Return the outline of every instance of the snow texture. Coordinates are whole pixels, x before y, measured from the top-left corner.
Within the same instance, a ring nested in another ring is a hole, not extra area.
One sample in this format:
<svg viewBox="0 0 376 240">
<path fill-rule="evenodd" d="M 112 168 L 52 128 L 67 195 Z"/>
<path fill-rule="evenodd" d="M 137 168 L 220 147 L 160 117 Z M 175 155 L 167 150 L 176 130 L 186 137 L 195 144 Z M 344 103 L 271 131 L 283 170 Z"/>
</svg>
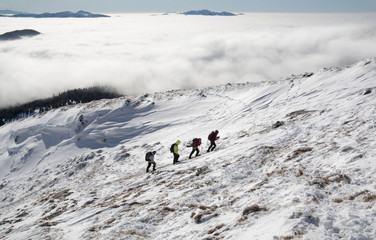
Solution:
<svg viewBox="0 0 376 240">
<path fill-rule="evenodd" d="M 275 82 L 261 83 L 229 84 L 202 89 L 171 91 L 140 96 L 98 101 L 61 108 L 4 125 L 0 129 L 0 239 L 236 239 L 376 239 L 376 166 L 375 121 L 376 107 L 376 59 L 368 59 L 348 67 L 323 69 L 317 73 L 286 77 Z M 200 157 L 188 159 L 191 148 L 186 147 L 194 137 L 203 138 Z M 144 158 L 145 152 L 156 150 L 157 171 L 153 173 L 145 173 L 147 163 Z M 213 152 L 207 153 L 207 135 L 214 130 L 219 130 L 218 146 Z M 179 147 L 181 161 L 175 166 L 169 148 L 176 140 L 181 140 Z"/>
</svg>

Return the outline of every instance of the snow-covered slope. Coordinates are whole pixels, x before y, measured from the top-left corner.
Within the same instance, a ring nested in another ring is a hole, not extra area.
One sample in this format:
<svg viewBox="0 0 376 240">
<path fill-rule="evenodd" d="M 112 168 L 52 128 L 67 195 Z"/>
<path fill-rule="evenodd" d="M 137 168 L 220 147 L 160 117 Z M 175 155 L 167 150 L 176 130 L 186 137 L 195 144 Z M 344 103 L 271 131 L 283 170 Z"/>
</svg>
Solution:
<svg viewBox="0 0 376 240">
<path fill-rule="evenodd" d="M 369 59 L 350 67 L 324 69 L 315 74 L 288 77 L 274 83 L 233 84 L 197 90 L 179 90 L 132 98 L 105 100 L 63 108 L 4 125 L 0 129 L 0 239 L 9 239 L 341 239 L 376 239 L 376 166 L 375 121 L 376 107 L 376 59 Z M 185 146 L 196 136 L 204 139 L 199 158 L 187 159 L 191 149 Z M 156 150 L 157 172 L 146 174 L 144 155 L 148 150 Z M 221 137 L 214 152 L 206 153 L 208 133 L 217 129 Z M 182 141 L 180 147 L 181 163 L 173 165 L 169 146 L 178 139 Z"/>
</svg>

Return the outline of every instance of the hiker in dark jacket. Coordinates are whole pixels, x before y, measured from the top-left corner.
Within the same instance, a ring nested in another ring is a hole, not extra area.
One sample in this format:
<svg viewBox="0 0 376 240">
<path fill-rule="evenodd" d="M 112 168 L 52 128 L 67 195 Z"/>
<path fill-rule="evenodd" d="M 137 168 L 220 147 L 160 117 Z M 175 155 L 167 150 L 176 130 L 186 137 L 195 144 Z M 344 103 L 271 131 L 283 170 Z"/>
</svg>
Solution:
<svg viewBox="0 0 376 240">
<path fill-rule="evenodd" d="M 194 138 L 192 144 L 192 150 L 189 157 L 190 160 L 194 152 L 196 152 L 196 156 L 195 154 L 196 158 L 198 156 L 200 151 L 199 152 L 199 147 L 201 144 L 201 138 Z"/>
<path fill-rule="evenodd" d="M 178 160 L 180 156 L 178 153 L 178 145 L 182 142 L 179 140 L 177 140 L 176 143 L 172 144 L 170 151 L 172 152 L 174 157 L 173 162 L 173 164 L 175 164 L 179 162 Z"/>
<path fill-rule="evenodd" d="M 145 159 L 148 163 L 148 165 L 146 169 L 146 173 L 150 172 L 149 171 L 149 167 L 150 168 L 152 164 L 153 166 L 153 171 L 155 171 L 156 165 L 155 161 L 154 160 L 154 156 L 156 153 L 156 151 L 152 151 L 154 152 L 147 152 L 145 158 Z"/>
<path fill-rule="evenodd" d="M 210 142 L 211 143 L 207 151 L 208 152 L 213 151 L 215 149 L 216 145 L 215 141 L 218 139 L 219 139 L 218 132 L 219 134 L 218 130 L 214 131 L 213 131 L 209 134 L 208 139 Z"/>
</svg>

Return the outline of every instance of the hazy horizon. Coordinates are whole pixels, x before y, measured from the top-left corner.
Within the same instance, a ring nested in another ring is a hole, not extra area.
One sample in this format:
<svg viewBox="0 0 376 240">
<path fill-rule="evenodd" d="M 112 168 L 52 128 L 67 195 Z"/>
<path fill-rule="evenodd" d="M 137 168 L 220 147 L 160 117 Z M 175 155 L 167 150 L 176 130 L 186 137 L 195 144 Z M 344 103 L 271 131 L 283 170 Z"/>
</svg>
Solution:
<svg viewBox="0 0 376 240">
<path fill-rule="evenodd" d="M 234 17 L 187 16 L 175 14 L 168 14 L 124 13 L 126 14 L 111 14 L 112 18 L 84 19 L 62 19 L 2 18 L 0 25 L 0 34 L 11 31 L 29 28 L 41 32 L 39 36 L 13 41 L 0 41 L 0 108 L 50 96 L 69 89 L 102 85 L 114 87 L 123 94 L 134 95 L 174 89 L 204 87 L 227 83 L 273 81 L 290 75 L 317 71 L 324 67 L 349 65 L 376 55 L 376 14 L 368 13 L 347 14 L 343 13 L 336 14 L 262 13 L 248 13 Z"/>
<path fill-rule="evenodd" d="M 255 11 L 247 10 L 249 11 L 219 9 L 215 10 L 208 8 L 202 8 L 186 9 L 171 11 L 166 10 L 148 11 L 147 10 L 131 11 L 124 10 L 120 11 L 117 10 L 105 11 L 87 10 L 87 8 L 80 8 L 70 9 L 72 8 L 64 9 L 59 9 L 47 11 L 24 11 L 16 9 L 1 8 L 0 10 L 8 10 L 16 12 L 23 12 L 35 14 L 40 14 L 48 12 L 53 13 L 69 11 L 71 12 L 86 11 L 93 13 L 100 14 L 111 14 L 109 15 L 118 14 L 174 14 L 178 14 L 186 12 L 193 10 L 207 10 L 215 12 L 231 12 L 237 14 L 297 14 L 371 14 L 376 13 L 376 9 L 370 9 L 367 11 L 359 11 L 353 10 L 343 11 L 339 12 L 334 10 L 328 11 L 308 11 L 310 10 L 302 11 L 304 10 L 298 11 Z"/>
<path fill-rule="evenodd" d="M 285 13 L 294 12 L 376 12 L 376 2 L 373 0 L 333 0 L 329 1 L 323 0 L 286 0 L 282 1 L 278 0 L 267 0 L 263 1 L 255 0 L 237 0 L 233 1 L 221 0 L 195 0 L 187 1 L 165 0 L 153 1 L 155 0 L 109 0 L 105 2 L 98 0 L 67 0 L 63 1 L 57 0 L 40 0 L 31 2 L 27 0 L 0 0 L 0 4 L 1 8 L 22 11 L 39 13 L 55 11 L 54 12 L 70 10 L 73 11 L 84 10 L 98 12 L 107 12 L 111 13 L 118 12 L 134 12 L 138 13 L 161 12 L 179 12 L 192 10 L 207 9 L 214 11 L 258 12 L 259 13 L 281 12 Z"/>
</svg>

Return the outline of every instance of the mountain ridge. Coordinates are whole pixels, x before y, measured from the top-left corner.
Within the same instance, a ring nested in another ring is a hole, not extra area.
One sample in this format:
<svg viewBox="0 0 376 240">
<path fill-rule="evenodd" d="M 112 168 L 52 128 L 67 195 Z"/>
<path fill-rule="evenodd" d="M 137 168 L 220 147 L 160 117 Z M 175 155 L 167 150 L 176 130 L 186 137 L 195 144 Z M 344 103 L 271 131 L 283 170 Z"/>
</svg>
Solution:
<svg viewBox="0 0 376 240">
<path fill-rule="evenodd" d="M 376 155 L 373 134 L 375 127 L 375 100 L 376 58 L 371 58 L 348 67 L 323 69 L 313 74 L 286 77 L 273 83 L 245 84 L 231 84 L 202 89 L 180 90 L 101 101 L 60 108 L 41 115 L 18 121 L 0 127 L 0 194 L 2 214 L 0 232 L 8 239 L 23 239 L 32 237 L 62 239 L 246 239 L 324 239 L 355 238 L 372 239 L 376 234 L 375 195 L 375 166 L 373 160 Z M 193 137 L 201 137 L 204 141 L 199 158 L 188 159 L 190 148 L 185 147 Z M 146 163 L 143 155 L 150 150 L 156 150 L 157 172 L 145 174 Z M 205 140 L 210 131 L 218 129 L 219 133 L 218 148 L 213 152 L 207 153 Z M 183 142 L 180 147 L 181 163 L 173 166 L 169 145 L 179 139 Z"/>
<path fill-rule="evenodd" d="M 20 39 L 24 37 L 32 37 L 41 34 L 41 33 L 35 30 L 31 29 L 24 29 L 22 30 L 17 30 L 5 33 L 0 35 L 0 41 L 16 40 Z"/>
<path fill-rule="evenodd" d="M 193 10 L 181 13 L 184 15 L 195 15 L 212 16 L 236 16 L 236 14 L 229 12 L 225 12 L 227 11 L 220 12 L 210 11 L 206 9 L 201 9 L 203 10 Z"/>
<path fill-rule="evenodd" d="M 48 12 L 40 14 L 28 13 L 17 13 L 12 15 L 8 15 L 5 17 L 24 18 L 95 18 L 106 17 L 110 17 L 110 16 L 102 14 L 95 14 L 85 11 L 81 10 L 75 13 L 70 11 L 57 12 L 55 13 L 50 13 Z"/>
</svg>

